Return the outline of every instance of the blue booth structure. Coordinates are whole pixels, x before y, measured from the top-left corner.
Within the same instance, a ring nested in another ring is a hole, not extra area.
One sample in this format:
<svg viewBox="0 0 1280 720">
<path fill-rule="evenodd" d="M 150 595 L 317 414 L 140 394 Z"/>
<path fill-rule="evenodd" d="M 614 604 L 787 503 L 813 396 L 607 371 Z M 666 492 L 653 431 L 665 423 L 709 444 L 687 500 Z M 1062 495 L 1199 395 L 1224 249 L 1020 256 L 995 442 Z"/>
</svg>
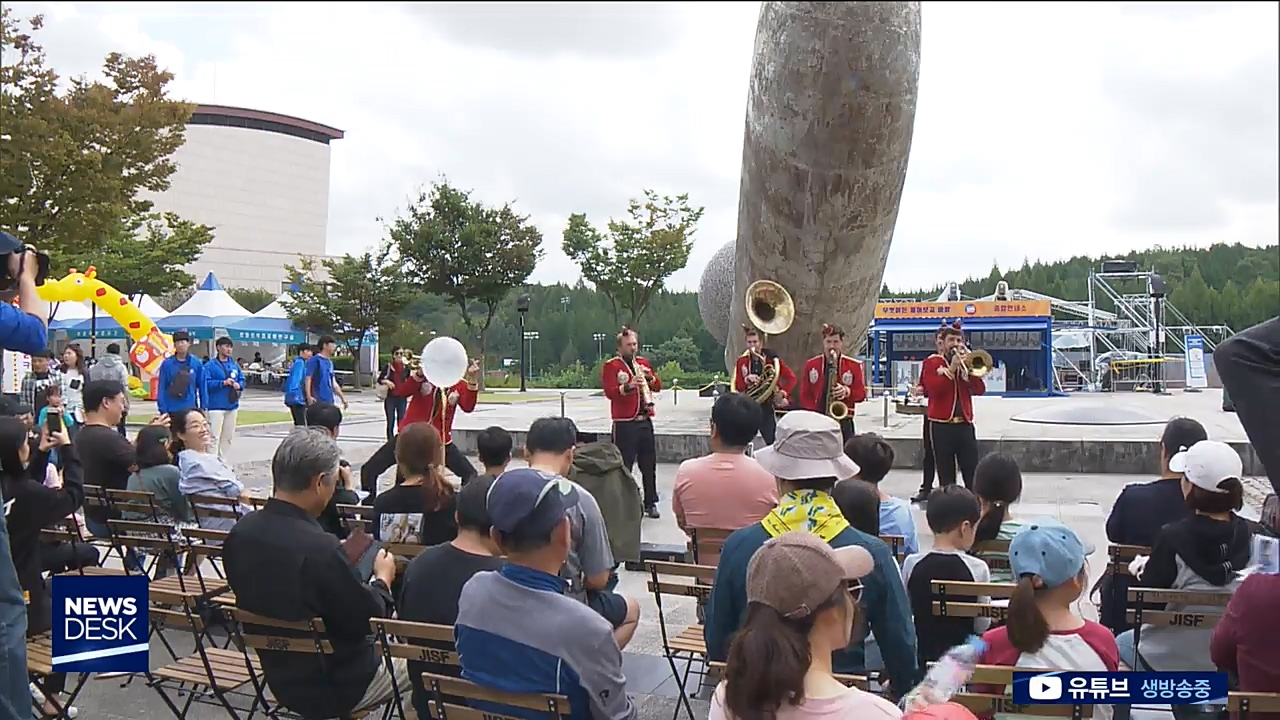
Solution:
<svg viewBox="0 0 1280 720">
<path fill-rule="evenodd" d="M 919 377 L 919 364 L 935 351 L 934 336 L 942 323 L 960 320 L 970 349 L 983 349 L 992 356 L 995 366 L 985 379 L 988 395 L 1027 397 L 1047 397 L 1053 394 L 1052 341 L 1052 319 L 1050 302 L 1046 301 L 1011 300 L 1007 301 L 982 301 L 877 303 L 871 333 L 872 382 L 876 385 L 900 386 Z"/>
</svg>

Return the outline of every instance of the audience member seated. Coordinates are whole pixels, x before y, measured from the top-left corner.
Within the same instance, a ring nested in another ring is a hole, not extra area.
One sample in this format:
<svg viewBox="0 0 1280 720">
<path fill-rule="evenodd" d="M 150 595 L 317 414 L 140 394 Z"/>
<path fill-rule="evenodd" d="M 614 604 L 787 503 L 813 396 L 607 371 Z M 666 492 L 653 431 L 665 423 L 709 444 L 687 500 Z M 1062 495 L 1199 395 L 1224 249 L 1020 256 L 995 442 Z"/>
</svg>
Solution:
<svg viewBox="0 0 1280 720">
<path fill-rule="evenodd" d="M 810 411 L 794 410 L 780 417 L 774 444 L 757 452 L 756 458 L 762 467 L 778 479 L 779 505 L 760 522 L 735 531 L 724 543 L 707 608 L 704 633 L 710 660 L 724 662 L 728 656 L 730 640 L 742 626 L 748 610 L 747 577 L 750 558 L 769 538 L 793 531 L 811 532 L 834 548 L 857 546 L 867 549 L 874 561 L 874 570 L 864 578 L 863 604 L 870 629 L 878 639 L 893 692 L 899 695 L 915 685 L 919 677 L 914 629 L 904 585 L 888 546 L 879 538 L 852 529 L 829 493 L 837 481 L 856 477 L 859 467 L 844 454 L 840 427 L 833 419 Z M 860 673 L 865 669 L 862 640 L 834 653 L 832 661 L 836 673 Z"/>
<path fill-rule="evenodd" d="M 583 488 L 568 481 L 577 492 L 573 495 L 576 502 L 569 505 L 567 511 L 571 531 L 569 553 L 559 575 L 568 584 L 564 594 L 587 604 L 611 624 L 619 647 L 624 649 L 636 630 L 640 611 L 638 602 L 609 590 L 615 563 L 603 515 L 594 497 Z M 561 416 L 536 419 L 526 435 L 526 459 L 530 468 L 538 471 L 548 480 L 562 478 L 570 469 L 577 442 L 577 429 L 572 420 Z"/>
<path fill-rule="evenodd" d="M 915 624 L 921 667 L 938 660 L 948 649 L 964 643 L 969 636 L 985 632 L 991 624 L 990 618 L 935 617 L 932 608 L 934 597 L 932 580 L 990 583 L 990 571 L 987 564 L 967 552 L 973 545 L 976 525 L 980 517 L 980 508 L 976 497 L 967 489 L 955 484 L 936 489 L 927 497 L 926 520 L 935 537 L 930 551 L 908 555 L 904 562 L 903 574 Z M 991 598 L 979 596 L 954 596 L 948 592 L 948 599 L 960 602 L 989 602 Z"/>
<path fill-rule="evenodd" d="M 309 719 L 345 717 L 356 711 L 375 708 L 393 698 L 393 684 L 406 695 L 411 689 L 407 664 L 399 658 L 393 662 L 394 674 L 388 672 L 375 643 L 368 621 L 375 617 L 391 617 L 394 607 L 389 587 L 394 577 L 394 558 L 381 551 L 373 563 L 373 579 L 358 578 L 338 539 L 321 528 L 315 519 L 327 505 L 334 491 L 341 454 L 336 442 L 323 431 L 297 427 L 278 447 L 272 459 L 273 496 L 261 510 L 245 517 L 233 527 L 223 547 L 225 575 L 241 610 L 281 622 L 322 618 L 333 653 L 323 656 L 289 651 L 257 650 L 266 682 L 280 706 Z M 289 630 L 261 628 L 262 634 L 289 635 Z"/>
<path fill-rule="evenodd" d="M 135 446 L 117 432 L 117 427 L 125 412 L 125 387 L 120 383 L 111 379 L 86 382 L 83 390 L 84 422 L 74 441 L 75 448 L 82 465 L 85 483 L 106 489 L 126 490 L 137 460 Z M 100 538 L 111 537 L 107 526 L 108 512 L 105 506 L 93 506 L 86 509 L 86 524 L 93 535 Z M 151 424 L 162 424 L 159 418 Z"/>
<path fill-rule="evenodd" d="M 581 512 L 582 492 L 567 479 L 542 471 L 524 468 L 506 471 L 495 480 L 488 491 L 487 507 L 492 525 L 491 535 L 508 562 L 500 570 L 479 572 L 464 585 L 459 601 L 455 636 L 464 678 L 481 686 L 509 692 L 563 693 L 570 699 L 573 720 L 630 720 L 638 715 L 627 693 L 620 648 L 610 623 L 582 603 L 566 596 L 568 584 L 561 574 L 572 553 L 572 514 Z M 546 718 L 546 712 L 479 704 L 483 709 L 535 720 Z"/>
<path fill-rule="evenodd" d="M 852 527 L 866 534 L 876 536 L 881 535 L 880 492 L 878 487 L 860 479 L 854 478 L 836 483 L 831 494 L 842 514 Z"/>
<path fill-rule="evenodd" d="M 877 487 L 879 496 L 880 534 L 903 536 L 907 554 L 920 551 L 910 503 L 903 499 L 894 497 L 879 489 L 879 484 L 887 475 L 892 468 L 894 457 L 894 449 L 881 437 L 873 433 L 865 433 L 852 437 L 845 446 L 844 453 L 860 467 L 858 478 Z"/>
<path fill-rule="evenodd" d="M 1182 474 L 1169 469 L 1169 460 L 1178 453 L 1208 438 L 1205 428 L 1193 418 L 1175 417 L 1166 424 L 1160 442 L 1161 473 L 1158 480 L 1127 485 L 1118 496 L 1106 521 L 1106 534 L 1110 543 L 1151 548 L 1159 530 L 1165 525 L 1185 518 L 1190 514 L 1182 489 Z M 1117 634 L 1132 627 L 1126 618 L 1127 592 L 1132 585 L 1132 577 L 1126 574 L 1108 573 L 1103 578 L 1100 595 L 1099 621 Z"/>
<path fill-rule="evenodd" d="M 975 531 L 975 544 L 997 540 L 1010 541 L 1024 525 L 1012 517 L 1009 507 L 1020 499 L 1023 487 L 1021 472 L 1016 460 L 1009 453 L 990 453 L 982 458 L 976 467 L 973 491 L 981 504 L 981 517 Z M 1007 568 L 1000 567 L 991 569 L 991 582 L 1005 583 L 1014 582 L 1014 577 Z M 1006 558 L 1005 553 L 992 553 L 983 557 Z"/>
<path fill-rule="evenodd" d="M 398 617 L 403 620 L 451 626 L 457 623 L 459 600 L 464 585 L 478 572 L 500 569 L 504 563 L 497 546 L 490 534 L 491 525 L 486 507 L 487 494 L 494 479 L 483 474 L 469 482 L 458 491 L 456 518 L 458 533 L 453 540 L 427 548 L 412 560 L 405 571 L 397 603 Z M 423 672 L 457 676 L 457 665 L 414 661 L 409 663 L 410 676 L 414 687 L 413 704 L 419 718 L 431 718 L 421 677 Z M 448 645 L 440 646 L 430 641 L 415 641 L 421 644 L 451 651 Z"/>
<path fill-rule="evenodd" d="M 162 426 L 150 426 L 140 429 L 135 438 L 136 463 L 137 470 L 129 478 L 127 489 L 131 491 L 151 493 L 159 517 L 153 518 L 141 511 L 125 513 L 126 519 L 161 522 L 167 524 L 196 522 L 190 504 L 180 490 L 180 471 L 174 464 L 169 448 L 172 438 L 169 430 Z"/>
<path fill-rule="evenodd" d="M 1071 529 L 1046 517 L 1024 526 L 1011 540 L 1009 556 L 1017 586 L 1010 600 L 1006 625 L 988 631 L 983 637 L 988 646 L 980 661 L 985 664 L 1024 668 L 1047 668 L 1078 671 L 1117 672 L 1119 656 L 1116 640 L 1105 627 L 1076 615 L 1073 606 L 1088 586 L 1085 560 L 1090 551 Z M 1112 716 L 1112 706 L 1094 705 L 1093 720 L 1109 720 Z M 977 687 L 976 691 L 1002 693 L 1004 689 Z"/>
<path fill-rule="evenodd" d="M 611 440 L 600 441 L 596 434 L 578 432 L 576 439 L 577 444 L 567 476 L 574 483 L 592 495 L 600 509 L 616 567 L 619 563 L 640 561 L 641 531 L 643 512 L 640 490 L 630 472 L 624 467 L 621 452 Z"/>
<path fill-rule="evenodd" d="M 216 444 L 213 439 L 208 422 L 202 410 L 190 409 L 169 414 L 169 426 L 172 437 L 170 451 L 176 458 L 180 474 L 179 489 L 186 496 L 198 495 L 217 496 L 238 501 L 237 509 L 242 516 L 252 512 L 243 485 L 223 459 L 218 457 Z M 227 510 L 229 505 L 218 505 L 194 503 L 194 513 L 199 520 L 201 527 L 220 530 L 228 530 L 237 523 L 235 518 L 201 515 L 200 510 L 206 507 L 213 510 Z"/>
<path fill-rule="evenodd" d="M 373 535 L 383 542 L 434 545 L 451 540 L 457 535 L 455 489 L 442 474 L 440 463 L 444 455 L 438 431 L 426 422 L 416 422 L 402 427 L 395 445 L 398 477 L 403 477 L 403 482 L 377 496 L 373 506 Z"/>
<path fill-rule="evenodd" d="M 503 472 L 511 461 L 514 444 L 511 435 L 503 428 L 496 426 L 490 426 L 479 432 L 476 439 L 477 453 L 483 468 L 482 475 L 487 477 L 491 481 Z"/>
<path fill-rule="evenodd" d="M 338 505 L 357 505 L 361 499 L 354 489 L 350 464 L 342 458 L 334 493 L 325 509 L 317 519 L 321 527 L 341 540 L 346 538 L 349 532 L 338 509 Z M 306 407 L 304 417 L 306 426 L 323 430 L 334 439 L 338 439 L 343 418 L 342 410 L 332 403 L 318 401 Z"/>
<path fill-rule="evenodd" d="M 54 574 L 100 565 L 100 553 L 97 547 L 87 542 L 49 541 L 42 540 L 40 551 L 43 571 Z M 86 538 L 90 536 L 85 525 L 82 511 L 78 509 L 66 516 L 64 526 L 76 534 L 76 538 Z M 63 486 L 62 474 L 52 464 L 46 464 L 46 476 L 42 486 L 59 491 Z M 50 444 L 59 442 L 61 438 L 50 440 Z"/>
<path fill-rule="evenodd" d="M 3 497 L 11 554 L 20 585 L 27 597 L 27 636 L 32 637 L 51 630 L 53 622 L 52 597 L 42 575 L 43 564 L 40 535 L 41 529 L 59 522 L 82 505 L 85 496 L 79 460 L 65 429 L 53 436 L 62 454 L 64 469 L 64 482 L 61 488 L 49 488 L 28 475 L 27 463 L 30 457 L 27 428 L 23 421 L 14 417 L 0 417 L 0 493 Z M 57 673 L 46 679 L 45 690 L 57 694 L 65 691 L 65 674 Z M 40 698 L 45 716 L 55 716 L 59 711 L 53 702 Z"/>
<path fill-rule="evenodd" d="M 1222 619 L 1214 629 L 1210 649 L 1210 656 L 1217 669 L 1229 672 L 1238 677 L 1239 690 L 1246 692 L 1280 693 L 1280 623 L 1276 622 L 1276 608 L 1280 607 L 1280 575 L 1255 573 L 1245 579 L 1233 594 Z M 1251 713 L 1250 720 L 1280 720 L 1280 713 Z"/>
<path fill-rule="evenodd" d="M 1243 506 L 1242 461 L 1234 449 L 1222 442 L 1204 440 L 1175 455 L 1168 461 L 1171 471 L 1182 473 L 1181 487 L 1191 516 L 1164 526 L 1157 535 L 1149 558 L 1139 570 L 1137 585 L 1153 588 L 1207 592 L 1233 592 L 1240 583 L 1239 572 L 1249 565 L 1253 534 L 1266 533 L 1259 525 L 1235 514 Z M 1134 633 L 1131 629 L 1118 636 L 1123 661 L 1135 670 L 1172 671 L 1215 671 L 1209 652 L 1212 630 L 1205 627 L 1168 626 L 1163 624 L 1143 626 L 1140 648 L 1134 648 Z M 1170 602 L 1168 611 L 1192 613 L 1221 613 L 1222 607 L 1187 605 Z"/>
<path fill-rule="evenodd" d="M 778 505 L 778 485 L 776 479 L 755 459 L 744 454 L 759 430 L 761 408 L 758 402 L 741 393 L 728 393 L 720 396 L 713 405 L 710 424 L 710 440 L 711 454 L 682 462 L 677 471 L 672 498 L 672 508 L 678 525 L 685 530 L 702 528 L 736 530 L 758 523 Z M 715 565 L 718 557 L 700 558 L 700 564 Z"/>
<path fill-rule="evenodd" d="M 817 536 L 805 531 L 790 531 L 767 540 L 751 558 L 746 575 L 747 616 L 729 648 L 725 679 L 717 686 L 711 701 L 709 720 L 745 720 L 750 719 L 801 720 L 809 718 L 900 718 L 902 714 L 895 705 L 881 697 L 844 685 L 833 676 L 832 656 L 849 643 L 858 617 L 858 601 L 862 591 L 860 579 L 872 573 L 874 561 L 864 547 L 848 546 L 834 550 Z"/>
</svg>

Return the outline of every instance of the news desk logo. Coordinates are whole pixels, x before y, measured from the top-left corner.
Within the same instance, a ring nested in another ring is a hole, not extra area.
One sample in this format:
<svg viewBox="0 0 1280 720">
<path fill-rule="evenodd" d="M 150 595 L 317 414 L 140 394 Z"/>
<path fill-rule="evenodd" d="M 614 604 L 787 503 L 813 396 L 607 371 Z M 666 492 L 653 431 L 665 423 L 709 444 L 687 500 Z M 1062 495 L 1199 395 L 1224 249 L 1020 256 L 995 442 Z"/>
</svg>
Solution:
<svg viewBox="0 0 1280 720">
<path fill-rule="evenodd" d="M 52 580 L 53 608 L 52 669 L 56 672 L 146 672 L 149 668 L 148 578 L 141 575 L 128 576 L 55 576 Z"/>
<path fill-rule="evenodd" d="M 1014 672 L 1013 703 L 1017 705 L 1042 704 L 1094 704 L 1117 705 L 1153 704 L 1225 704 L 1228 691 L 1227 674 L 1212 672 Z"/>
</svg>

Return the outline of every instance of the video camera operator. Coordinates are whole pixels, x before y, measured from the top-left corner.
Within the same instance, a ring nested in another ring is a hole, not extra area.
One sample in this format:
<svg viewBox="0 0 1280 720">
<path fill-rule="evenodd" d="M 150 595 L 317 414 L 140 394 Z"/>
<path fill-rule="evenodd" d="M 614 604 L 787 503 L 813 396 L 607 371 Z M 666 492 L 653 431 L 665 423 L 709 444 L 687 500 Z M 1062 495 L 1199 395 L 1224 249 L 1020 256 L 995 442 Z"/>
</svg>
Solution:
<svg viewBox="0 0 1280 720">
<path fill-rule="evenodd" d="M 0 348 L 30 354 L 39 352 L 47 348 L 48 338 L 47 326 L 48 304 L 37 295 L 37 286 L 45 280 L 49 270 L 49 259 L 47 255 L 21 243 L 11 233 L 0 231 Z M 12 304 L 16 295 L 17 307 Z"/>
</svg>

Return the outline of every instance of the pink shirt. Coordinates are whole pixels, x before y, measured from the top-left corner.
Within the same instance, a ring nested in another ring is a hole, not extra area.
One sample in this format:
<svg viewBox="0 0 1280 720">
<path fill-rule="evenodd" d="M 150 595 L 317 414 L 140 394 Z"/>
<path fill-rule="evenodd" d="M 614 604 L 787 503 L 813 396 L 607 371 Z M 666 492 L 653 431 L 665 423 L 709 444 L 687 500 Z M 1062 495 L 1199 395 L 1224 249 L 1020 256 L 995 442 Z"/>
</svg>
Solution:
<svg viewBox="0 0 1280 720">
<path fill-rule="evenodd" d="M 807 698 L 801 705 L 783 704 L 776 713 L 776 720 L 899 720 L 904 714 L 892 703 L 876 695 L 854 688 L 850 688 L 839 695 L 821 698 Z M 721 682 L 712 698 L 708 720 L 734 720 L 724 705 L 724 686 Z"/>
<path fill-rule="evenodd" d="M 757 523 L 776 507 L 778 500 L 777 482 L 755 459 L 739 453 L 713 453 L 702 457 L 684 461 L 677 470 L 672 498 L 672 509 L 681 528 L 704 528 L 735 530 Z"/>
</svg>

